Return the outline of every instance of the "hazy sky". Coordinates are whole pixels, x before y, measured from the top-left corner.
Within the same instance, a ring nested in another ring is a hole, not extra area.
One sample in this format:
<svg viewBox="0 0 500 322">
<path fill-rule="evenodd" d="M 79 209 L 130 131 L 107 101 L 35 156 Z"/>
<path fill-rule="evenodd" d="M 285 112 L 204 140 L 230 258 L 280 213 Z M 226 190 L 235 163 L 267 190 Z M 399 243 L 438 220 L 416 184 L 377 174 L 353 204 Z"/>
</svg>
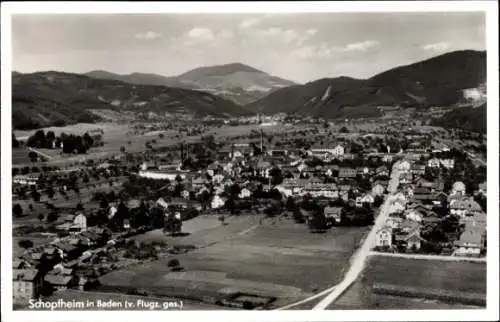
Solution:
<svg viewBox="0 0 500 322">
<path fill-rule="evenodd" d="M 483 13 L 320 13 L 316 14 L 205 14 L 95 15 L 12 15 L 13 69 L 22 72 L 53 70 L 79 73 L 97 69 L 102 69 L 121 74 L 135 72 L 156 73 L 168 76 L 176 75 L 197 67 L 238 62 L 244 63 L 273 75 L 299 82 L 306 82 L 325 77 L 347 76 L 364 78 L 393 67 L 413 62 L 458 49 L 485 50 L 485 18 Z"/>
</svg>

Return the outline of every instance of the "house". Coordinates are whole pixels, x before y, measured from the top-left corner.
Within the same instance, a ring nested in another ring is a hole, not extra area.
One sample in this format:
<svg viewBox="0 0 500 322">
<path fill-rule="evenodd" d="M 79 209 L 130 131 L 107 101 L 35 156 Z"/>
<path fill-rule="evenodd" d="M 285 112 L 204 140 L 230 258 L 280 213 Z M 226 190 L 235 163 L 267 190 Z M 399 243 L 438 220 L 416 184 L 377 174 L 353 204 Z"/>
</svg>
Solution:
<svg viewBox="0 0 500 322">
<path fill-rule="evenodd" d="M 341 218 L 342 208 L 340 207 L 325 207 L 324 210 L 325 219 L 333 224 L 338 224 L 341 222 Z"/>
<path fill-rule="evenodd" d="M 347 201 L 349 198 L 349 190 L 350 192 L 352 187 L 349 185 L 340 185 L 338 186 L 339 196 L 342 200 Z"/>
<path fill-rule="evenodd" d="M 487 186 L 486 182 L 485 182 L 478 184 L 478 191 L 477 189 L 476 194 L 482 195 L 486 197 L 487 190 Z"/>
<path fill-rule="evenodd" d="M 226 200 L 227 199 L 218 195 L 216 195 L 212 200 L 211 204 L 211 208 L 213 209 L 217 209 L 222 208 L 225 204 Z"/>
<path fill-rule="evenodd" d="M 288 154 L 288 150 L 286 149 L 272 149 L 267 152 L 270 156 L 287 156 Z"/>
<path fill-rule="evenodd" d="M 375 174 L 378 176 L 388 176 L 391 174 L 386 166 L 381 166 L 377 168 L 376 167 Z"/>
<path fill-rule="evenodd" d="M 221 170 L 222 167 L 220 166 L 218 161 L 214 161 L 214 162 L 208 165 L 207 168 L 207 174 L 212 177 Z"/>
<path fill-rule="evenodd" d="M 337 186 L 335 184 L 327 183 L 326 184 L 320 183 L 316 183 L 310 182 L 312 183 L 307 184 L 302 190 L 301 194 L 309 194 L 314 197 L 337 198 L 338 198 L 339 194 Z"/>
<path fill-rule="evenodd" d="M 448 169 L 450 169 L 454 168 L 455 160 L 453 159 L 440 159 L 440 164 L 444 167 Z"/>
<path fill-rule="evenodd" d="M 338 157 L 339 157 L 343 156 L 345 152 L 345 148 L 341 145 L 337 145 L 331 152 L 333 156 Z"/>
<path fill-rule="evenodd" d="M 392 228 L 391 228 L 387 226 L 380 228 L 376 233 L 376 246 L 381 247 L 392 247 Z"/>
<path fill-rule="evenodd" d="M 393 155 L 388 153 L 389 154 L 384 154 L 382 157 L 382 161 L 385 162 L 392 162 L 393 158 Z"/>
<path fill-rule="evenodd" d="M 436 199 L 434 194 L 430 193 L 414 193 L 412 199 L 416 202 L 424 204 L 433 204 L 435 200 Z"/>
<path fill-rule="evenodd" d="M 408 172 L 405 172 L 401 174 L 399 180 L 401 184 L 405 184 L 412 183 L 413 181 L 413 177 L 412 173 Z"/>
<path fill-rule="evenodd" d="M 403 203 L 404 204 L 406 204 L 407 200 L 408 200 L 404 193 L 400 192 L 396 193 L 393 197 L 394 200 L 397 200 Z"/>
<path fill-rule="evenodd" d="M 389 204 L 388 211 L 389 214 L 397 213 L 401 212 L 405 210 L 405 204 L 400 200 L 395 200 L 395 201 Z"/>
<path fill-rule="evenodd" d="M 384 195 L 385 191 L 385 187 L 382 184 L 378 183 L 372 187 L 372 195 L 375 196 L 380 196 Z"/>
<path fill-rule="evenodd" d="M 240 199 L 249 198 L 251 195 L 251 191 L 249 189 L 245 188 L 242 188 L 238 196 Z"/>
<path fill-rule="evenodd" d="M 77 277 L 71 274 L 69 275 L 62 273 L 52 273 L 50 272 L 45 276 L 44 281 L 47 283 L 52 286 L 52 288 L 58 291 L 64 290 L 78 285 L 78 281 Z"/>
<path fill-rule="evenodd" d="M 424 216 L 422 220 L 422 223 L 423 225 L 433 223 L 441 222 L 442 220 L 443 219 L 439 217 L 439 215 L 432 211 L 427 211 Z"/>
<path fill-rule="evenodd" d="M 344 147 L 340 145 L 335 146 L 337 147 L 331 148 L 313 148 L 308 151 L 308 154 L 316 157 L 326 159 L 330 159 L 334 157 L 338 158 L 344 155 L 345 151 Z"/>
<path fill-rule="evenodd" d="M 341 167 L 340 169 L 339 167 L 339 178 L 355 178 L 357 175 L 357 170 L 352 168 L 345 167 Z"/>
<path fill-rule="evenodd" d="M 403 221 L 403 218 L 400 216 L 390 216 L 386 219 L 385 226 L 388 227 L 389 227 L 393 229 L 398 228 L 399 228 Z"/>
<path fill-rule="evenodd" d="M 192 180 L 191 184 L 194 189 L 200 189 L 204 187 L 208 182 L 209 181 L 204 178 L 200 177 L 197 177 Z"/>
<path fill-rule="evenodd" d="M 481 252 L 484 248 L 485 240 L 485 230 L 484 232 L 480 230 L 474 229 L 468 229 L 463 232 L 458 240 L 454 242 L 455 250 L 455 256 L 480 256 Z"/>
<path fill-rule="evenodd" d="M 427 167 L 432 168 L 439 168 L 440 166 L 440 160 L 437 158 L 432 158 L 427 161 Z"/>
<path fill-rule="evenodd" d="M 468 214 L 472 215 L 477 214 L 482 212 L 482 209 L 480 205 L 471 197 L 472 198 L 462 199 L 464 198 L 457 199 L 453 199 L 451 200 L 449 205 L 450 211 L 451 214 L 456 215 L 463 217 L 467 215 Z"/>
<path fill-rule="evenodd" d="M 460 181 L 458 181 L 454 183 L 451 190 L 450 195 L 455 196 L 464 196 L 466 193 L 466 187 L 464 183 Z"/>
<path fill-rule="evenodd" d="M 324 166 L 323 169 L 325 171 L 324 174 L 328 176 L 333 177 L 334 175 L 338 175 L 339 170 L 339 166 L 337 165 L 326 165 L 328 166 Z"/>
<path fill-rule="evenodd" d="M 82 213 L 79 213 L 75 218 L 73 222 L 73 227 L 79 230 L 80 231 L 85 231 L 87 228 L 87 220 L 86 216 Z"/>
<path fill-rule="evenodd" d="M 190 191 L 188 190 L 183 190 L 181 193 L 181 197 L 185 199 L 189 199 L 190 197 Z"/>
<path fill-rule="evenodd" d="M 419 250 L 421 247 L 421 243 L 422 239 L 420 236 L 420 231 L 417 229 L 413 229 L 407 232 L 405 231 L 397 232 L 395 235 L 395 241 L 398 245 L 405 246 L 407 250 Z"/>
<path fill-rule="evenodd" d="M 410 170 L 412 174 L 417 175 L 421 175 L 425 174 L 425 165 L 417 164 L 412 164 Z"/>
<path fill-rule="evenodd" d="M 172 198 L 168 204 L 168 208 L 171 209 L 179 211 L 186 209 L 187 209 L 189 205 L 189 201 L 186 200 L 181 198 Z"/>
<path fill-rule="evenodd" d="M 405 212 L 404 214 L 406 219 L 409 220 L 416 222 L 422 222 L 424 215 L 420 212 L 414 209 L 410 209 L 406 211 Z"/>
<path fill-rule="evenodd" d="M 464 232 L 465 230 L 476 229 L 481 229 L 485 231 L 486 231 L 486 224 L 487 226 L 486 218 L 486 214 L 482 213 L 478 213 L 480 214 L 468 215 L 461 217 L 459 221 L 461 225 L 464 225 Z"/>
<path fill-rule="evenodd" d="M 81 254 L 83 252 L 77 246 L 69 244 L 70 243 L 60 243 L 55 245 L 55 247 L 59 250 L 60 254 L 62 251 L 63 259 L 66 260 L 70 260 L 78 258 Z"/>
<path fill-rule="evenodd" d="M 36 185 L 38 181 L 39 177 L 40 176 L 30 175 L 17 175 L 12 178 L 12 182 L 17 184 L 26 185 Z"/>
<path fill-rule="evenodd" d="M 368 204 L 371 206 L 374 202 L 374 197 L 370 194 L 365 194 L 365 195 L 357 197 L 356 200 L 356 207 L 361 207 L 366 204 Z"/>
<path fill-rule="evenodd" d="M 41 292 L 43 285 L 43 280 L 40 272 L 36 269 L 31 268 L 23 269 L 18 269 L 14 268 L 13 271 L 13 287 L 12 291 L 13 295 L 13 302 L 18 304 L 21 303 L 25 303 L 32 299 L 38 298 Z"/>
<path fill-rule="evenodd" d="M 356 170 L 358 174 L 363 175 L 368 175 L 370 172 L 370 168 L 366 167 L 357 167 Z"/>
<path fill-rule="evenodd" d="M 405 159 L 398 161 L 394 164 L 395 169 L 404 173 L 410 171 L 411 165 L 411 163 L 407 160 L 403 160 Z"/>
</svg>

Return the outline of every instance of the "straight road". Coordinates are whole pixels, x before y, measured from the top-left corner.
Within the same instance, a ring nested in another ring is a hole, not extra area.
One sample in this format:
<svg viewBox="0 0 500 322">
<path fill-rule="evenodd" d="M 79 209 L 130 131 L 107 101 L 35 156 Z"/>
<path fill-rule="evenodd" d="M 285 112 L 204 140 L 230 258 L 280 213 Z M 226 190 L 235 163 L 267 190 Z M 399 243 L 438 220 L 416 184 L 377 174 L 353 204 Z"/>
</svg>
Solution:
<svg viewBox="0 0 500 322">
<path fill-rule="evenodd" d="M 374 224 L 363 244 L 354 255 L 351 261 L 351 265 L 347 273 L 341 283 L 337 284 L 335 288 L 317 304 L 313 309 L 316 310 L 324 310 L 334 302 L 338 297 L 344 293 L 351 284 L 355 282 L 355 281 L 363 270 L 365 266 L 366 260 L 370 253 L 371 249 L 375 243 L 376 233 L 384 224 L 389 214 L 389 208 L 393 200 L 393 195 L 397 192 L 397 188 L 399 183 L 399 172 L 395 169 L 393 169 L 388 188 L 389 193 L 381 207 L 380 213 L 376 219 Z"/>
</svg>

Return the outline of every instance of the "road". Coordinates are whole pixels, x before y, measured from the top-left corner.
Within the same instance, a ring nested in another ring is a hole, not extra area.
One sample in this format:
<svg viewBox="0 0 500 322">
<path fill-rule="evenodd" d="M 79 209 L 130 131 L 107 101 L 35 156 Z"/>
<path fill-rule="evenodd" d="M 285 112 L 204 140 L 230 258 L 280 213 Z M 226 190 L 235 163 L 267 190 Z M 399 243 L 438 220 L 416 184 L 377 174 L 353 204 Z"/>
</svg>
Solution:
<svg viewBox="0 0 500 322">
<path fill-rule="evenodd" d="M 453 256 L 436 255 L 414 254 L 392 253 L 386 253 L 380 252 L 370 251 L 369 255 L 383 256 L 390 257 L 396 257 L 412 259 L 430 260 L 449 261 L 459 261 L 480 262 L 486 262 L 486 258 L 465 257 Z"/>
<path fill-rule="evenodd" d="M 399 184 L 399 172 L 395 169 L 393 169 L 388 188 L 389 193 L 386 197 L 384 202 L 372 228 L 368 235 L 365 239 L 362 246 L 358 250 L 351 259 L 351 265 L 343 280 L 333 288 L 331 292 L 315 305 L 314 310 L 324 310 L 334 302 L 338 297 L 344 293 L 351 284 L 355 282 L 355 281 L 363 270 L 367 259 L 375 242 L 376 233 L 384 224 L 389 214 L 389 207 L 393 199 L 393 195 L 397 192 L 397 188 Z"/>
<path fill-rule="evenodd" d="M 47 159 L 47 160 L 51 160 L 53 157 L 46 154 L 30 147 L 28 147 L 29 150 L 36 153 L 41 156 Z"/>
</svg>

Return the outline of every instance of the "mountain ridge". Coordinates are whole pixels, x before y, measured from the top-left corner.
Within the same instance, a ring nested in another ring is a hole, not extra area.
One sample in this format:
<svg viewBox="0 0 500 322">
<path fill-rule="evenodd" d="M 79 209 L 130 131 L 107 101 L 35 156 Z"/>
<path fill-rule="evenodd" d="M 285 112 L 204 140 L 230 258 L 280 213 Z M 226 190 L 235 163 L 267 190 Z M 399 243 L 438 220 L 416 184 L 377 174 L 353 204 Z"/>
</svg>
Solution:
<svg viewBox="0 0 500 322">
<path fill-rule="evenodd" d="M 447 53 L 415 63 L 393 68 L 366 79 L 358 79 L 344 76 L 333 78 L 324 78 L 304 84 L 278 90 L 261 99 L 247 105 L 247 109 L 266 114 L 273 114 L 279 112 L 286 112 L 314 116 L 332 118 L 376 117 L 381 115 L 376 106 L 428 107 L 433 106 L 451 106 L 463 99 L 463 90 L 485 82 L 486 76 L 486 51 L 465 50 Z"/>
<path fill-rule="evenodd" d="M 248 112 L 244 109 L 231 102 L 208 93 L 185 89 L 156 85 L 150 85 L 132 84 L 117 80 L 101 79 L 94 78 L 79 74 L 50 71 L 27 74 L 13 74 L 12 79 L 12 112 L 13 128 L 24 129 L 55 125 L 56 126 L 81 122 L 94 122 L 103 119 L 99 116 L 103 111 L 119 113 L 130 113 L 143 116 L 152 115 L 164 116 L 168 113 L 176 113 L 202 115 L 244 115 Z"/>
<path fill-rule="evenodd" d="M 206 66 L 198 67 L 175 76 L 167 76 L 151 73 L 142 73 L 118 74 L 102 70 L 93 70 L 84 74 L 94 78 L 120 80 L 128 83 L 148 85 L 161 85 L 208 92 L 226 99 L 228 99 L 240 105 L 245 105 L 283 87 L 294 85 L 294 82 L 274 76 L 250 66 L 237 62 L 222 65 Z"/>
</svg>

